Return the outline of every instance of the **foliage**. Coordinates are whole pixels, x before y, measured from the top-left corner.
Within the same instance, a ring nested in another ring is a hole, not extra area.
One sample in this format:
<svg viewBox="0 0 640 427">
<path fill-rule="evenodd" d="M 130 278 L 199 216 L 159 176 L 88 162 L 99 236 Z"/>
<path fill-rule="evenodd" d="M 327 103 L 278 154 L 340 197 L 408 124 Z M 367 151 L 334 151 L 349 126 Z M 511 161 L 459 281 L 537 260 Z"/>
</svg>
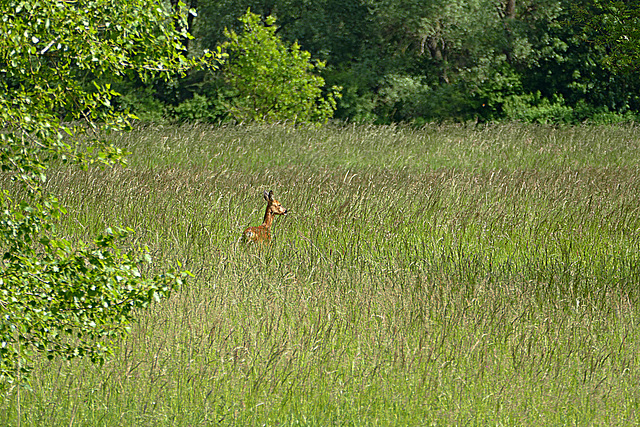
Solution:
<svg viewBox="0 0 640 427">
<path fill-rule="evenodd" d="M 603 107 L 622 115 L 640 108 L 637 95 L 640 82 L 637 76 L 615 77 L 605 67 L 609 58 L 601 43 L 593 43 L 600 32 L 590 30 L 576 20 L 576 10 L 581 7 L 590 18 L 600 13 L 587 2 L 578 3 L 559 0 L 532 0 L 492 2 L 486 0 L 462 1 L 358 1 L 338 2 L 334 0 L 311 2 L 300 0 L 277 0 L 267 3 L 251 1 L 215 2 L 200 1 L 202 13 L 198 28 L 209 47 L 217 37 L 219 22 L 229 23 L 232 15 L 247 5 L 264 18 L 275 13 L 282 24 L 277 34 L 285 40 L 296 41 L 314 57 L 326 60 L 327 65 L 322 74 L 329 84 L 344 87 L 342 99 L 338 101 L 336 117 L 349 120 L 383 122 L 433 120 L 509 120 L 502 109 L 505 98 L 538 93 L 552 105 L 554 95 L 562 95 L 566 108 L 579 109 L 580 113 L 595 114 Z M 398 91 L 399 77 L 406 85 L 409 81 L 417 91 L 410 96 L 404 91 Z M 635 26 L 618 27 L 631 39 Z M 624 10 L 634 10 L 631 5 Z"/>
<path fill-rule="evenodd" d="M 303 123 L 307 122 L 324 123 L 333 115 L 340 89 L 333 87 L 325 97 L 322 93 L 325 79 L 312 73 L 322 70 L 326 64 L 320 61 L 313 65 L 310 53 L 300 49 L 297 43 L 287 46 L 276 34 L 275 17 L 267 17 L 263 25 L 258 15 L 248 11 L 240 20 L 244 26 L 242 33 L 238 35 L 233 29 L 225 32 L 229 40 L 222 45 L 229 57 L 223 69 L 224 75 L 230 86 L 236 91 L 235 95 L 230 101 L 230 111 L 237 121 L 253 120 L 263 122 L 291 121 L 295 123 Z"/>
<path fill-rule="evenodd" d="M 243 35 L 245 24 L 237 19 L 249 9 L 265 24 L 270 17 L 277 17 L 278 26 L 268 27 L 285 46 L 297 46 L 326 65 L 312 70 L 323 78 L 328 87 L 337 86 L 343 88 L 336 102 L 334 117 L 342 120 L 373 123 L 448 121 L 501 121 L 510 119 L 503 109 L 505 99 L 540 93 L 540 98 L 553 105 L 555 96 L 561 96 L 565 107 L 574 111 L 574 120 L 590 120 L 605 109 L 612 114 L 626 117 L 635 116 L 640 109 L 640 73 L 632 72 L 638 63 L 638 2 L 587 0 L 576 2 L 561 0 L 448 0 L 374 0 L 273 0 L 269 1 L 241 0 L 226 1 L 198 0 L 198 13 L 192 23 L 197 38 L 189 42 L 190 55 L 199 56 L 204 49 L 214 49 L 226 41 L 225 29 Z M 150 119 L 159 111 L 174 119 L 218 122 L 228 116 L 228 110 L 237 103 L 248 118 L 253 107 L 244 94 L 221 83 L 219 74 L 193 73 L 184 79 L 175 78 L 172 85 L 134 82 L 127 89 L 129 104 Z M 159 109 L 145 97 L 149 89 L 164 107 Z"/>
<path fill-rule="evenodd" d="M 155 276 L 143 274 L 143 266 L 149 259 L 142 248 L 124 252 L 119 245 L 129 231 L 109 229 L 90 239 L 94 243 L 72 242 L 57 232 L 56 225 L 67 212 L 44 187 L 52 163 L 76 164 L 83 168 L 95 164 L 113 167 L 124 162 L 124 152 L 111 143 L 108 136 L 112 131 L 127 129 L 132 115 L 112 109 L 112 100 L 118 95 L 108 82 L 113 79 L 137 77 L 143 81 L 185 72 L 195 66 L 214 65 L 217 58 L 209 53 L 198 60 L 186 58 L 180 41 L 189 35 L 183 31 L 176 31 L 174 25 L 184 21 L 187 12 L 181 2 L 176 11 L 143 1 L 82 0 L 74 1 L 37 0 L 33 1 L 7 0 L 0 7 L 0 119 L 0 160 L 5 184 L 0 195 L 0 247 L 3 255 L 0 270 L 1 350 L 0 379 L 3 387 L 20 380 L 26 381 L 34 358 L 41 353 L 50 358 L 85 356 L 99 363 L 109 351 L 112 339 L 124 332 L 137 307 L 143 307 L 164 296 L 183 279 L 171 270 Z"/>
<path fill-rule="evenodd" d="M 195 93 L 191 99 L 188 99 L 178 105 L 173 109 L 175 118 L 181 121 L 188 122 L 212 122 L 218 117 L 220 112 L 215 110 L 215 105 L 206 96 Z"/>
<path fill-rule="evenodd" d="M 152 85 L 148 85 L 141 82 L 136 82 L 136 84 L 129 84 L 120 82 L 113 85 L 114 89 L 122 95 L 113 100 L 116 108 L 121 111 L 127 111 L 134 112 L 137 120 L 148 122 L 162 123 L 168 115 L 169 104 L 164 100 L 156 96 L 156 88 Z"/>
<path fill-rule="evenodd" d="M 640 2 L 636 0 L 632 1 L 608 0 L 594 0 L 580 4 L 574 6 L 577 21 L 585 24 L 586 30 L 594 33 L 593 40 L 607 51 L 603 60 L 603 64 L 615 72 L 628 73 L 637 72 L 640 68 Z"/>
<path fill-rule="evenodd" d="M 506 98 L 503 107 L 504 115 L 511 120 L 532 123 L 552 124 L 571 123 L 575 122 L 574 113 L 573 109 L 565 105 L 564 99 L 560 96 L 556 96 L 551 100 L 541 97 L 540 91 L 533 94 L 517 95 Z"/>
</svg>

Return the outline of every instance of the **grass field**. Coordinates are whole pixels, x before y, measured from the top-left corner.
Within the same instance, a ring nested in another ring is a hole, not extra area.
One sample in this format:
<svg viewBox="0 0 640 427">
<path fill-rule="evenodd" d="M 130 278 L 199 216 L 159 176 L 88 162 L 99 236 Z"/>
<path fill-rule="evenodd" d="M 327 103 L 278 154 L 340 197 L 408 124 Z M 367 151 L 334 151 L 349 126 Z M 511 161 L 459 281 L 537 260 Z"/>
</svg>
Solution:
<svg viewBox="0 0 640 427">
<path fill-rule="evenodd" d="M 195 277 L 168 299 L 143 312 L 112 360 L 100 368 L 83 361 L 42 361 L 33 376 L 33 389 L 2 403 L 1 425 L 153 426 L 244 425 L 374 426 L 525 425 L 640 425 L 640 127 L 587 127 L 557 128 L 517 125 L 477 127 L 448 125 L 423 128 L 353 126 L 299 129 L 280 127 L 144 127 L 116 138 L 131 153 L 128 167 L 111 170 L 55 170 L 48 184 L 70 210 L 59 229 L 71 237 L 85 240 L 108 225 L 133 227 L 132 244 L 148 246 L 158 268 L 182 263 Z M 275 219 L 273 245 L 265 248 L 247 248 L 237 243 L 243 229 L 263 221 L 263 190 L 271 190 L 291 214 Z"/>
</svg>

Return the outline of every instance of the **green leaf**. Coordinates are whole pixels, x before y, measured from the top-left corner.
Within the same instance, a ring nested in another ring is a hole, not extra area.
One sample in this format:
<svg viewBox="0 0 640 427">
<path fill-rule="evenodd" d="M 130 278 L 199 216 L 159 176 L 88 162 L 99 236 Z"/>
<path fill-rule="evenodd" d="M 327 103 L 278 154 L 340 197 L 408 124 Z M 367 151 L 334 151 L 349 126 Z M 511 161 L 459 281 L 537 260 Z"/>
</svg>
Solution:
<svg viewBox="0 0 640 427">
<path fill-rule="evenodd" d="M 112 166 L 125 163 L 126 153 L 107 139 L 98 139 L 95 135 L 110 135 L 130 128 L 131 114 L 114 110 L 113 98 L 120 95 L 104 80 L 125 74 L 164 78 L 204 65 L 201 60 L 186 58 L 173 42 L 184 36 L 173 24 L 184 20 L 187 10 L 174 15 L 160 3 L 137 0 L 122 2 L 85 1 L 81 3 L 56 1 L 34 2 L 8 0 L 0 3 L 0 29 L 4 33 L 0 46 L 0 118 L 1 134 L 0 167 L 5 178 L 14 181 L 0 195 L 0 236 L 5 236 L 5 249 L 0 277 L 3 315 L 8 333 L 1 336 L 0 389 L 17 379 L 17 373 L 22 372 L 21 380 L 27 383 L 30 367 L 39 352 L 50 358 L 88 357 L 99 364 L 111 351 L 100 339 L 118 337 L 126 332 L 135 307 L 143 307 L 166 296 L 177 282 L 160 276 L 149 279 L 140 271 L 133 260 L 148 259 L 146 252 L 131 248 L 125 253 L 120 246 L 130 229 L 107 228 L 88 245 L 71 237 L 66 240 L 56 234 L 56 225 L 67 211 L 56 198 L 47 192 L 48 172 L 51 165 L 70 167 L 75 164 L 85 171 L 92 163 Z M 162 64 L 162 71 L 149 70 L 149 64 Z"/>
</svg>

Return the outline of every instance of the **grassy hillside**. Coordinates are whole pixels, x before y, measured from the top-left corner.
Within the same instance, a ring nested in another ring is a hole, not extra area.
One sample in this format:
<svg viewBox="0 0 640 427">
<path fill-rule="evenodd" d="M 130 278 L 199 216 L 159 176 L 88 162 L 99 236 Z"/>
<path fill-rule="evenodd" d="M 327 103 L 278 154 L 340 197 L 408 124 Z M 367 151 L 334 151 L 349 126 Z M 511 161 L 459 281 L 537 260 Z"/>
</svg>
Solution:
<svg viewBox="0 0 640 427">
<path fill-rule="evenodd" d="M 638 332 L 640 269 L 640 130 L 636 127 L 583 127 L 563 128 L 505 125 L 492 127 L 438 126 L 422 128 L 354 126 L 300 129 L 277 127 L 145 127 L 118 138 L 118 144 L 132 152 L 127 169 L 79 171 L 62 168 L 51 175 L 50 185 L 70 211 L 59 230 L 75 239 L 86 239 L 109 224 L 133 227 L 132 245 L 147 245 L 157 265 L 182 263 L 195 277 L 166 301 L 138 314 L 140 319 L 111 361 L 99 368 L 84 362 L 43 361 L 34 376 L 33 392 L 23 391 L 2 405 L 0 424 L 47 425 L 176 425 L 639 425 L 640 339 Z M 262 223 L 264 190 L 271 190 L 291 214 L 275 219 L 274 243 L 266 249 L 247 248 L 237 243 L 244 227 Z"/>
</svg>

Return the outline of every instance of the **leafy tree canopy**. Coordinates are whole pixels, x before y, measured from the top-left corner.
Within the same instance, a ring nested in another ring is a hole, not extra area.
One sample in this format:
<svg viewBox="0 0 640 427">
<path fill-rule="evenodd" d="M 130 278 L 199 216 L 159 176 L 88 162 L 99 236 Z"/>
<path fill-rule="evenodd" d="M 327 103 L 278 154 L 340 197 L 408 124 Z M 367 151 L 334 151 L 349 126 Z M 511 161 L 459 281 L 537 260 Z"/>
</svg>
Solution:
<svg viewBox="0 0 640 427">
<path fill-rule="evenodd" d="M 334 115 L 339 119 L 384 123 L 403 121 L 418 123 L 435 120 L 530 120 L 541 115 L 550 120 L 575 123 L 593 119 L 599 122 L 634 120 L 640 110 L 639 88 L 638 1 L 584 0 L 573 2 L 562 0 L 272 0 L 189 0 L 199 12 L 192 22 L 196 38 L 188 47 L 197 56 L 203 47 L 213 49 L 225 41 L 225 28 L 243 38 L 246 24 L 236 19 L 249 9 L 260 16 L 259 24 L 264 26 L 269 17 L 277 17 L 278 25 L 266 26 L 287 46 L 294 44 L 327 66 L 314 69 L 329 86 L 343 87 Z M 136 82 L 127 87 L 128 105 L 155 119 L 159 110 L 178 120 L 203 120 L 214 122 L 228 119 L 231 106 L 249 112 L 246 93 L 236 89 L 230 90 L 220 73 L 196 73 L 169 86 L 159 84 L 141 85 Z M 555 114 L 567 110 L 572 114 Z"/>
<path fill-rule="evenodd" d="M 594 33 L 593 41 L 598 45 L 604 48 L 606 53 L 603 64 L 615 72 L 630 73 L 640 71 L 640 1 L 600 0 L 593 0 L 593 2 L 575 5 L 576 17 L 580 22 L 584 22 L 587 29 Z"/>
<path fill-rule="evenodd" d="M 92 243 L 71 242 L 56 233 L 55 222 L 66 212 L 55 197 L 42 189 L 53 161 L 76 164 L 84 168 L 92 164 L 113 166 L 124 162 L 124 153 L 104 138 L 110 131 L 127 129 L 133 115 L 112 109 L 112 99 L 118 95 L 106 81 L 126 76 L 147 79 L 170 76 L 200 66 L 215 66 L 219 56 L 207 53 L 198 59 L 187 59 L 182 43 L 189 35 L 181 29 L 189 12 L 181 2 L 171 9 L 158 2 L 102 0 L 5 0 L 0 5 L 0 165 L 6 182 L 0 194 L 0 315 L 0 388 L 27 378 L 33 359 L 39 353 L 51 358 L 86 356 L 99 363 L 110 352 L 112 340 L 122 334 L 133 317 L 133 310 L 167 295 L 184 275 L 170 271 L 151 277 L 142 273 L 141 264 L 151 260 L 143 249 L 124 252 L 117 243 L 131 230 L 108 229 L 94 238 Z"/>
<path fill-rule="evenodd" d="M 223 69 L 225 78 L 235 92 L 230 104 L 230 113 L 239 121 L 251 120 L 269 122 L 282 121 L 324 123 L 332 116 L 335 109 L 340 89 L 333 87 L 327 97 L 323 96 L 324 79 L 315 73 L 324 68 L 325 64 L 319 60 L 314 64 L 309 53 L 300 49 L 299 44 L 286 45 L 276 34 L 275 17 L 268 16 L 263 24 L 259 16 L 249 11 L 239 19 L 243 24 L 243 32 L 239 34 L 232 30 L 224 31 L 229 40 L 222 45 L 229 57 Z"/>
</svg>

